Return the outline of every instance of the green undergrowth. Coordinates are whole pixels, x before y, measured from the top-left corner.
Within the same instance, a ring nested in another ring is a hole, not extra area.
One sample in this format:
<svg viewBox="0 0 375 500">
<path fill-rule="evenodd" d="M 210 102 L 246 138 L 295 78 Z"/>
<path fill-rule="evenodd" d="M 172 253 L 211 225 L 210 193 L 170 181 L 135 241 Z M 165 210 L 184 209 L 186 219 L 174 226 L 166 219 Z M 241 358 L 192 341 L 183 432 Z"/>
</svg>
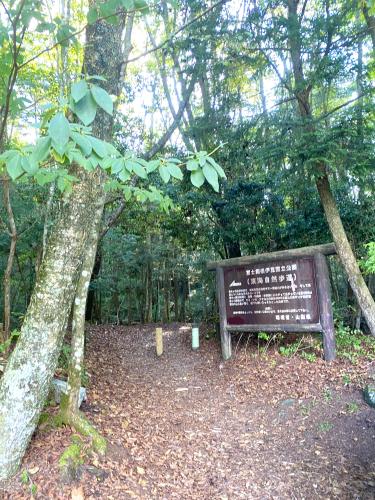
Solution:
<svg viewBox="0 0 375 500">
<path fill-rule="evenodd" d="M 267 355 L 272 346 L 277 352 L 283 356 L 291 358 L 296 356 L 312 363 L 323 356 L 322 335 L 318 334 L 290 335 L 292 334 L 272 334 L 264 332 L 259 332 L 257 339 L 257 347 L 258 355 Z M 341 322 L 338 322 L 335 327 L 336 337 L 336 348 L 337 358 L 350 361 L 352 364 L 356 364 L 362 360 L 375 360 L 375 338 L 365 334 L 359 330 L 352 329 Z M 296 340 L 290 341 L 291 337 Z"/>
<path fill-rule="evenodd" d="M 21 483 L 26 487 L 27 487 L 31 499 L 37 498 L 36 497 L 38 489 L 36 484 L 33 480 L 30 473 L 27 469 L 25 469 L 21 472 L 20 477 Z"/>
<path fill-rule="evenodd" d="M 375 338 L 369 335 L 365 335 L 359 330 L 354 330 L 340 322 L 336 326 L 336 337 L 337 353 L 338 357 L 349 360 L 353 364 L 357 364 L 362 359 L 375 360 Z"/>
</svg>

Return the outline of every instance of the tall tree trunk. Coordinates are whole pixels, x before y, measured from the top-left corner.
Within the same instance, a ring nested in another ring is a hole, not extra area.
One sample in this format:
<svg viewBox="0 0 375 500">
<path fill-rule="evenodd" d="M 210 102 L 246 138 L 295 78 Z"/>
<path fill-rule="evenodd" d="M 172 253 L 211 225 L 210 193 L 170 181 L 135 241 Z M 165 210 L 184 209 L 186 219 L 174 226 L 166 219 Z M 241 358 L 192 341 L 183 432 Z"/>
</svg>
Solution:
<svg viewBox="0 0 375 500">
<path fill-rule="evenodd" d="M 6 174 L 3 178 L 3 193 L 4 205 L 6 209 L 8 217 L 8 224 L 9 226 L 8 233 L 10 237 L 10 245 L 6 268 L 4 273 L 3 282 L 4 304 L 4 315 L 3 332 L 0 328 L 0 342 L 4 342 L 10 337 L 11 315 L 11 277 L 16 249 L 17 237 L 17 232 L 10 196 L 10 180 Z"/>
<path fill-rule="evenodd" d="M 73 309 L 72 334 L 71 345 L 72 349 L 68 375 L 68 396 L 65 401 L 62 410 L 64 416 L 67 424 L 78 411 L 79 396 L 81 384 L 81 378 L 83 365 L 85 338 L 85 313 L 88 293 L 87 292 L 95 260 L 99 229 L 102 215 L 102 209 L 96 211 L 91 230 L 86 243 L 86 249 L 79 279 L 78 280 Z"/>
<path fill-rule="evenodd" d="M 47 396 L 56 366 L 82 263 L 88 235 L 87 230 L 91 225 L 93 214 L 101 214 L 104 201 L 104 178 L 100 171 L 86 173 L 77 168 L 77 174 L 80 178 L 64 207 L 49 239 L 45 256 L 42 263 L 34 290 L 17 345 L 11 356 L 0 384 L 0 480 L 10 477 L 17 469 L 37 424 L 39 416 Z M 88 75 L 105 74 L 107 80 L 104 85 L 110 94 L 118 94 L 122 59 L 121 46 L 122 26 L 114 26 L 104 22 L 98 22 L 87 27 L 86 35 L 87 42 L 85 51 L 84 70 Z M 101 112 L 93 129 L 95 134 L 105 138 L 111 135 L 113 118 Z"/>
<path fill-rule="evenodd" d="M 169 274 L 167 270 L 167 264 L 165 260 L 164 261 L 163 283 L 163 297 L 164 301 L 163 316 L 163 322 L 169 322 L 170 320 L 170 283 Z"/>
<path fill-rule="evenodd" d="M 369 291 L 361 273 L 355 256 L 347 237 L 336 202 L 332 193 L 326 165 L 321 162 L 316 163 L 317 173 L 316 185 L 329 227 L 339 256 L 359 305 L 367 322 L 371 334 L 375 336 L 375 303 Z M 299 112 L 305 123 L 304 127 L 313 141 L 315 137 L 316 132 L 313 123 L 313 115 L 310 104 L 311 86 L 305 81 L 301 46 L 300 21 L 297 11 L 298 0 L 288 0 L 288 24 L 289 42 L 295 85 L 295 93 L 298 103 Z M 328 56 L 330 44 L 329 35 L 325 57 Z"/>
<path fill-rule="evenodd" d="M 46 252 L 21 331 L 20 338 L 9 360 L 0 385 L 0 479 L 6 479 L 16 472 L 18 467 L 37 424 L 40 413 L 46 400 L 59 355 L 74 294 L 77 277 L 82 265 L 82 258 L 87 236 L 86 229 L 89 225 L 93 211 L 101 210 L 102 190 L 100 179 L 96 173 L 83 175 L 81 181 L 74 187 L 69 201 L 62 211 L 60 218 L 51 234 Z"/>
<path fill-rule="evenodd" d="M 348 277 L 349 282 L 359 305 L 365 318 L 371 334 L 375 336 L 375 302 L 369 291 L 361 272 L 343 226 L 336 202 L 331 191 L 327 173 L 316 180 L 317 187 L 331 233 L 339 256 Z"/>
<path fill-rule="evenodd" d="M 69 370 L 68 385 L 68 395 L 63 404 L 61 410 L 64 421 L 79 430 L 92 435 L 98 446 L 98 451 L 104 452 L 105 444 L 95 430 L 79 413 L 79 396 L 81 377 L 83 366 L 85 334 L 85 327 L 86 309 L 90 280 L 96 260 L 100 231 L 101 220 L 103 213 L 105 197 L 103 194 L 102 199 L 101 211 L 94 213 L 91 229 L 86 245 L 85 255 L 75 297 L 73 313 L 72 344 L 72 357 Z M 125 76 L 128 58 L 131 50 L 131 36 L 133 25 L 134 13 L 130 13 L 126 19 L 124 47 L 122 51 L 121 40 L 122 26 L 116 29 L 105 23 L 96 23 L 92 28 L 92 34 L 88 28 L 88 39 L 94 39 L 98 44 L 100 40 L 104 41 L 104 36 L 115 35 L 112 41 L 118 44 L 115 48 L 108 44 L 106 48 L 111 54 L 106 53 L 105 56 L 113 55 L 113 51 L 117 51 L 118 59 L 122 61 L 119 65 L 119 71 L 111 74 L 112 78 L 108 82 L 107 87 L 110 92 L 119 95 L 122 81 Z M 113 118 L 104 120 L 96 120 L 94 124 L 94 131 L 100 139 L 110 141 L 112 137 Z M 87 70 L 103 70 L 102 63 L 98 66 L 96 57 L 87 57 L 85 64 Z M 117 290 L 114 295 L 115 301 L 115 307 L 118 321 L 119 304 Z"/>
<path fill-rule="evenodd" d="M 174 318 L 177 323 L 179 316 L 179 276 L 177 272 L 173 272 L 173 282 L 174 302 Z"/>
</svg>

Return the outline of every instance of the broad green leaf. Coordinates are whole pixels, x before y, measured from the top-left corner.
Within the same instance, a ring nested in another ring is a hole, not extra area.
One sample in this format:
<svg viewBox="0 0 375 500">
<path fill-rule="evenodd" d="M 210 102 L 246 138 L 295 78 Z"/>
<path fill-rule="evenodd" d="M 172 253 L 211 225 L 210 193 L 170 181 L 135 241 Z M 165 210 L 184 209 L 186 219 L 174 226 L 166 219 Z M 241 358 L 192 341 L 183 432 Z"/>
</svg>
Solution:
<svg viewBox="0 0 375 500">
<path fill-rule="evenodd" d="M 170 180 L 170 177 L 171 175 L 167 167 L 162 165 L 160 166 L 159 167 L 159 173 L 163 181 L 166 183 Z"/>
<path fill-rule="evenodd" d="M 88 159 L 93 169 L 94 169 L 98 166 L 100 158 L 93 152 Z"/>
<path fill-rule="evenodd" d="M 104 142 L 92 136 L 89 136 L 88 138 L 91 144 L 93 149 L 97 155 L 101 158 L 103 158 L 106 156 L 107 152 L 106 146 Z"/>
<path fill-rule="evenodd" d="M 5 152 L 0 155 L 0 161 L 3 162 L 8 162 L 13 156 L 17 156 L 19 155 L 19 151 L 17 150 L 6 150 Z"/>
<path fill-rule="evenodd" d="M 106 2 L 102 3 L 99 5 L 99 9 L 101 17 L 104 17 L 108 23 L 112 24 L 116 24 L 118 21 L 118 19 L 116 15 L 117 9 L 120 4 L 120 0 L 107 0 Z"/>
<path fill-rule="evenodd" d="M 49 136 L 45 137 L 39 138 L 33 150 L 32 155 L 34 159 L 38 162 L 40 162 L 44 160 L 48 155 L 51 144 L 51 138 Z"/>
<path fill-rule="evenodd" d="M 30 157 L 29 158 L 25 156 L 26 157 L 22 157 L 21 161 L 21 165 L 24 171 L 30 175 L 35 175 L 38 170 L 38 166 L 37 162 Z"/>
<path fill-rule="evenodd" d="M 140 11 L 141 11 L 141 13 L 145 15 L 149 13 L 149 8 L 147 2 L 144 0 L 134 0 L 134 8 Z"/>
<path fill-rule="evenodd" d="M 65 159 L 64 155 L 65 153 L 65 146 L 61 146 L 53 141 L 52 142 L 52 148 L 51 153 L 55 160 L 60 163 L 64 163 Z"/>
<path fill-rule="evenodd" d="M 85 80 L 81 80 L 74 83 L 71 88 L 71 94 L 74 101 L 75 102 L 77 102 L 81 100 L 88 92 L 89 91 L 87 83 Z"/>
<path fill-rule="evenodd" d="M 91 93 L 93 97 L 93 98 L 99 107 L 100 106 L 105 111 L 112 116 L 113 112 L 113 102 L 109 94 L 103 89 L 97 86 L 93 85 L 91 88 Z"/>
<path fill-rule="evenodd" d="M 218 174 L 214 167 L 207 163 L 203 166 L 203 174 L 206 179 L 216 192 L 219 192 Z"/>
<path fill-rule="evenodd" d="M 148 173 L 150 173 L 154 171 L 159 167 L 160 163 L 160 161 L 158 160 L 153 160 L 148 162 L 147 161 L 147 165 L 146 169 Z"/>
<path fill-rule="evenodd" d="M 102 168 L 106 170 L 111 169 L 114 161 L 114 159 L 108 156 L 101 160 L 100 164 Z"/>
<path fill-rule="evenodd" d="M 200 156 L 198 162 L 199 160 L 199 164 L 201 168 L 202 167 L 206 164 L 207 157 L 205 156 Z"/>
<path fill-rule="evenodd" d="M 88 93 L 78 102 L 73 104 L 72 110 L 83 123 L 84 125 L 88 126 L 94 121 L 96 114 L 97 109 L 97 105 L 91 94 L 92 93 Z"/>
<path fill-rule="evenodd" d="M 118 25 L 120 21 L 120 20 L 119 16 L 115 15 L 112 16 L 107 18 L 106 17 L 106 22 L 113 25 Z"/>
<path fill-rule="evenodd" d="M 139 164 L 143 165 L 146 169 L 147 171 L 148 163 L 148 162 L 142 158 L 137 157 L 136 160 Z"/>
<path fill-rule="evenodd" d="M 226 179 L 226 175 L 223 169 L 222 168 L 212 157 L 208 156 L 207 159 L 207 160 L 215 169 L 220 177 Z"/>
<path fill-rule="evenodd" d="M 70 131 L 70 127 L 69 123 L 64 114 L 60 112 L 52 118 L 49 125 L 48 130 L 49 135 L 54 143 L 55 143 L 61 148 L 67 144 L 69 140 Z"/>
<path fill-rule="evenodd" d="M 19 155 L 14 155 L 7 163 L 6 168 L 8 173 L 12 180 L 14 180 L 21 176 L 24 172 L 22 167 L 21 165 L 21 161 L 22 157 Z"/>
<path fill-rule="evenodd" d="M 57 172 L 52 172 L 44 169 L 40 169 L 35 175 L 34 177 L 38 185 L 42 186 L 55 180 L 57 176 Z"/>
<path fill-rule="evenodd" d="M 75 132 L 71 132 L 70 135 L 73 140 L 79 147 L 82 151 L 85 156 L 87 156 L 91 154 L 92 150 L 92 145 L 90 141 L 87 136 L 82 135 L 79 133 Z"/>
<path fill-rule="evenodd" d="M 90 8 L 87 15 L 87 20 L 88 24 L 92 24 L 95 23 L 99 16 L 98 17 L 98 12 L 97 7 L 93 6 L 94 7 L 90 7 Z"/>
<path fill-rule="evenodd" d="M 198 188 L 202 186 L 205 180 L 205 178 L 201 169 L 197 170 L 195 170 L 191 172 L 191 183 Z"/>
<path fill-rule="evenodd" d="M 84 157 L 81 153 L 82 152 L 75 150 L 77 151 L 73 151 L 69 156 L 69 159 L 73 162 L 75 162 L 81 166 L 86 170 L 90 171 L 91 169 L 91 165 L 88 159 Z"/>
<path fill-rule="evenodd" d="M 134 10 L 135 7 L 134 0 L 121 0 L 121 6 L 128 10 Z"/>
<path fill-rule="evenodd" d="M 119 173 L 119 179 L 124 182 L 128 181 L 130 179 L 130 175 L 129 171 L 125 168 L 123 168 Z"/>
<path fill-rule="evenodd" d="M 133 166 L 133 170 L 136 175 L 144 179 L 148 178 L 147 177 L 147 174 L 145 169 L 143 166 L 136 162 L 134 162 Z"/>
<path fill-rule="evenodd" d="M 133 171 L 134 162 L 130 159 L 125 159 L 124 163 L 125 167 L 128 171 L 128 172 L 132 173 Z"/>
<path fill-rule="evenodd" d="M 111 168 L 111 172 L 112 174 L 116 174 L 123 170 L 124 168 L 124 162 L 123 158 L 118 158 L 114 160 L 114 161 Z"/>
<path fill-rule="evenodd" d="M 131 199 L 132 195 L 132 190 L 129 186 L 125 186 L 123 189 L 123 193 L 126 201 L 129 201 Z"/>
<path fill-rule="evenodd" d="M 67 188 L 68 181 L 67 181 L 65 177 L 60 176 L 57 180 L 57 186 L 59 190 L 59 191 L 63 193 Z"/>
<path fill-rule="evenodd" d="M 181 170 L 176 164 L 172 163 L 168 163 L 167 166 L 167 167 L 171 175 L 175 178 L 181 180 L 183 179 L 183 175 Z"/>
<path fill-rule="evenodd" d="M 187 170 L 192 171 L 197 170 L 199 168 L 199 164 L 197 160 L 189 160 L 187 163 Z"/>
</svg>

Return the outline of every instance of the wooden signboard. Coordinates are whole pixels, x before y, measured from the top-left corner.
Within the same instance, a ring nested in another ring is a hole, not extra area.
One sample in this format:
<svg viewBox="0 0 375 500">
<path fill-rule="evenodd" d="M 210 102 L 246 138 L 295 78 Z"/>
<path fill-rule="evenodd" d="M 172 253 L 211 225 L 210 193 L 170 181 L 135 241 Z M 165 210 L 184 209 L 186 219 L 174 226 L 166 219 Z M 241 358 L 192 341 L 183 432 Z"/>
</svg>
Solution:
<svg viewBox="0 0 375 500">
<path fill-rule="evenodd" d="M 324 356 L 327 361 L 335 359 L 335 343 L 328 271 L 325 256 L 337 253 L 333 244 L 328 244 L 260 255 L 244 257 L 209 263 L 207 268 L 217 270 L 217 291 L 219 304 L 222 351 L 224 359 L 231 358 L 231 332 L 240 331 L 255 332 L 259 331 L 276 332 L 323 332 Z"/>
</svg>

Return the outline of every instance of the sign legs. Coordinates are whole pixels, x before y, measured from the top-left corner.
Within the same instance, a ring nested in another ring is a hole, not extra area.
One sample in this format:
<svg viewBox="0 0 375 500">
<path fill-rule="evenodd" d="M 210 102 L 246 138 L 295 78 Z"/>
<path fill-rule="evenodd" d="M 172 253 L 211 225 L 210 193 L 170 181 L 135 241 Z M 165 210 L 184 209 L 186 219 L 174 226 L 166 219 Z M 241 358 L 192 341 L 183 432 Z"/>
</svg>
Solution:
<svg viewBox="0 0 375 500">
<path fill-rule="evenodd" d="M 318 291 L 320 307 L 320 320 L 323 332 L 323 339 L 324 357 L 325 361 L 333 361 L 336 357 L 336 350 L 334 325 L 332 311 L 330 287 L 328 270 L 326 258 L 323 254 L 319 253 L 314 255 L 316 271 L 316 278 L 318 282 Z"/>
<path fill-rule="evenodd" d="M 217 293 L 219 310 L 220 316 L 220 332 L 221 340 L 222 356 L 224 360 L 230 359 L 232 354 L 231 349 L 231 335 L 227 328 L 226 307 L 225 302 L 224 273 L 223 268 L 219 267 L 216 270 Z"/>
<path fill-rule="evenodd" d="M 232 355 L 231 340 L 231 335 L 226 328 L 222 327 L 222 324 L 220 329 L 221 337 L 221 342 L 222 356 L 224 360 L 226 360 L 230 359 Z"/>
</svg>

